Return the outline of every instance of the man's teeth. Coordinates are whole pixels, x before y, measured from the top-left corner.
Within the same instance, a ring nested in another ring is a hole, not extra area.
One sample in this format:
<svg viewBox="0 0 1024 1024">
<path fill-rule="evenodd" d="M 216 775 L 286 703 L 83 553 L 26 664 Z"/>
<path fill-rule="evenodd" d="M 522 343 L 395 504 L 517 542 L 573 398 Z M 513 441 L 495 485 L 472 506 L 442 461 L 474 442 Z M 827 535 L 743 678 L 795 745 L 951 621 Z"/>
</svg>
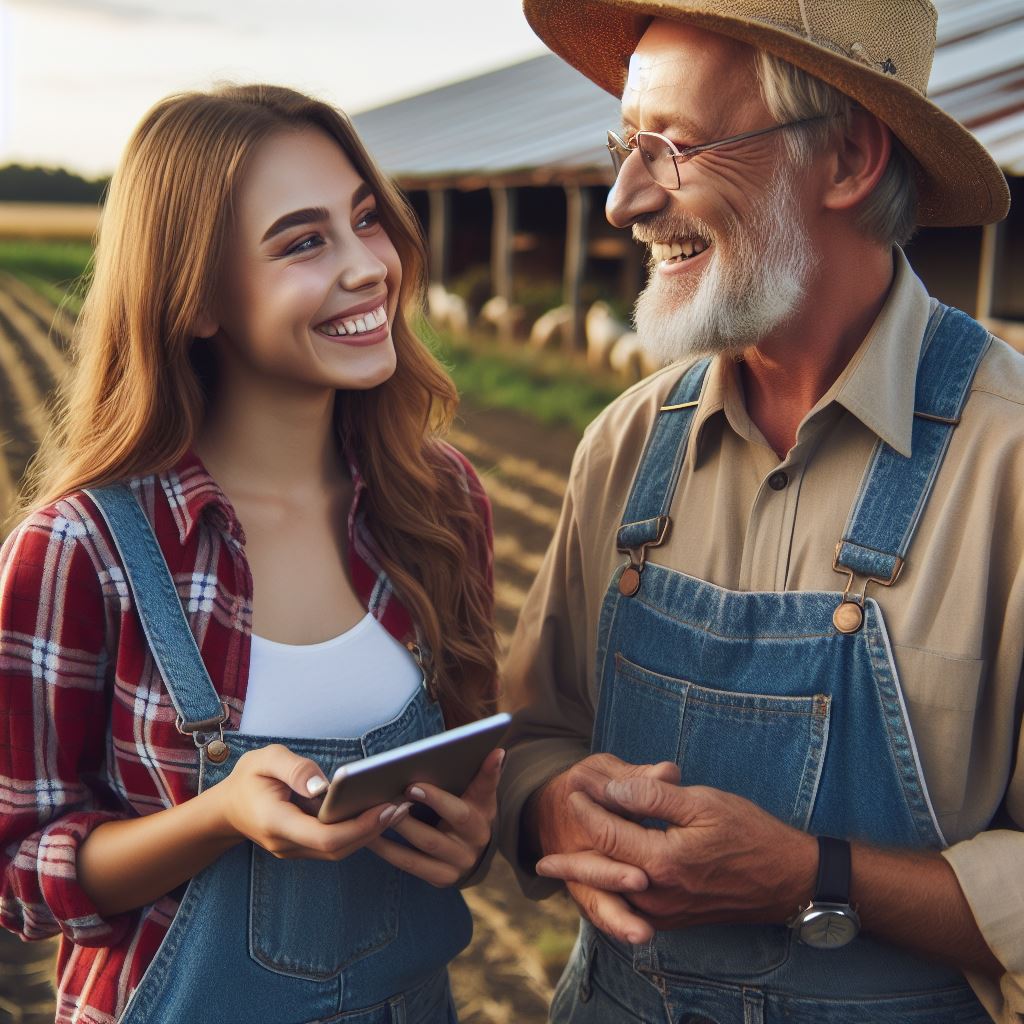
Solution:
<svg viewBox="0 0 1024 1024">
<path fill-rule="evenodd" d="M 709 247 L 709 243 L 699 237 L 693 237 L 669 243 L 652 243 L 651 248 L 652 256 L 655 262 L 678 262 L 692 257 L 699 254 Z"/>
<path fill-rule="evenodd" d="M 375 309 L 358 317 L 346 320 L 338 320 L 323 324 L 320 329 L 326 334 L 333 336 L 353 335 L 375 330 L 387 321 L 387 317 L 384 306 L 382 305 Z"/>
</svg>

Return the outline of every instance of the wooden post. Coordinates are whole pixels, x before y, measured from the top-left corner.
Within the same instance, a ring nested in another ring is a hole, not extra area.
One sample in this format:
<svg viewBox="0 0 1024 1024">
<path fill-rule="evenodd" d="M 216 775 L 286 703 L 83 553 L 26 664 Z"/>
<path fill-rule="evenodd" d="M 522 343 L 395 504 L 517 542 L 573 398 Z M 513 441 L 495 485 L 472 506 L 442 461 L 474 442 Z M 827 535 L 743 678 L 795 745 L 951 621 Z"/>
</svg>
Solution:
<svg viewBox="0 0 1024 1024">
<path fill-rule="evenodd" d="M 992 312 L 995 284 L 998 268 L 1002 258 L 1005 238 L 1004 222 L 984 226 L 982 236 L 976 308 L 975 318 L 982 321 L 992 316 Z"/>
<path fill-rule="evenodd" d="M 430 283 L 439 283 L 448 288 L 450 272 L 451 203 L 449 191 L 444 188 L 433 188 L 428 191 L 429 215 Z"/>
<path fill-rule="evenodd" d="M 504 298 L 511 307 L 513 299 L 513 275 L 514 269 L 512 243 L 515 228 L 516 210 L 516 193 L 514 189 L 494 185 L 491 189 L 492 205 L 492 230 L 491 253 L 492 286 L 495 295 Z M 504 339 L 511 336 L 511 319 L 505 316 L 499 328 L 499 333 Z"/>
<path fill-rule="evenodd" d="M 590 207 L 590 193 L 588 189 L 575 184 L 565 186 L 566 204 L 566 226 L 563 301 L 573 311 L 567 341 L 570 350 L 582 351 L 586 349 L 584 326 L 585 315 L 582 307 L 581 290 L 585 273 L 588 242 L 588 227 Z"/>
</svg>

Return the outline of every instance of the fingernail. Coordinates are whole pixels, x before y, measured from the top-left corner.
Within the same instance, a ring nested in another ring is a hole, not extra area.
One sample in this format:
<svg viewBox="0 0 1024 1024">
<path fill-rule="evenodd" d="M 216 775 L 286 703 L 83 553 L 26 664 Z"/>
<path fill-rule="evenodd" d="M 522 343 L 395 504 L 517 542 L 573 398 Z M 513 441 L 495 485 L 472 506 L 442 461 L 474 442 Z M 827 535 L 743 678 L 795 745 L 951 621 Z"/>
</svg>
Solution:
<svg viewBox="0 0 1024 1024">
<path fill-rule="evenodd" d="M 408 795 L 418 800 L 423 800 L 426 796 L 425 791 L 416 786 L 414 786 L 409 788 Z"/>
<path fill-rule="evenodd" d="M 407 816 L 413 804 L 406 802 L 399 806 L 390 821 L 391 825 L 396 825 Z"/>
<path fill-rule="evenodd" d="M 392 820 L 398 810 L 398 807 L 394 805 L 390 805 L 381 812 L 379 817 L 379 821 L 382 825 Z"/>
<path fill-rule="evenodd" d="M 627 941 L 634 945 L 638 945 L 646 941 L 646 937 L 638 932 L 631 932 L 627 934 Z"/>
<path fill-rule="evenodd" d="M 546 873 L 547 865 L 545 861 L 541 859 L 535 866 L 535 872 L 539 875 L 545 875 Z"/>
<path fill-rule="evenodd" d="M 607 783 L 605 791 L 606 795 L 610 798 L 618 801 L 622 801 L 628 797 L 628 789 L 626 785 L 617 780 L 613 780 Z"/>
<path fill-rule="evenodd" d="M 498 759 L 497 757 L 496 771 L 500 772 L 504 765 L 506 757 L 506 752 L 503 748 L 499 754 Z"/>
<path fill-rule="evenodd" d="M 308 793 L 312 796 L 318 796 L 324 792 L 328 787 L 328 783 L 325 777 L 314 777 L 309 779 L 306 786 Z"/>
</svg>

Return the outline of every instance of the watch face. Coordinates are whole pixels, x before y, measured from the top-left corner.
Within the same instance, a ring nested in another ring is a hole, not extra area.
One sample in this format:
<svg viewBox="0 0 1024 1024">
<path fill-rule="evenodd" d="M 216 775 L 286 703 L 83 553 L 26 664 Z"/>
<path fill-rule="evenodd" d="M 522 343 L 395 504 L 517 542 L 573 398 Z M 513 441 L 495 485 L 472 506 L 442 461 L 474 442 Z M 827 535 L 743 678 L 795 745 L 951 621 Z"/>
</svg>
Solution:
<svg viewBox="0 0 1024 1024">
<path fill-rule="evenodd" d="M 858 934 L 859 926 L 855 919 L 848 913 L 841 910 L 811 910 L 806 915 L 799 929 L 800 940 L 813 947 L 822 949 L 837 948 L 847 944 Z"/>
</svg>

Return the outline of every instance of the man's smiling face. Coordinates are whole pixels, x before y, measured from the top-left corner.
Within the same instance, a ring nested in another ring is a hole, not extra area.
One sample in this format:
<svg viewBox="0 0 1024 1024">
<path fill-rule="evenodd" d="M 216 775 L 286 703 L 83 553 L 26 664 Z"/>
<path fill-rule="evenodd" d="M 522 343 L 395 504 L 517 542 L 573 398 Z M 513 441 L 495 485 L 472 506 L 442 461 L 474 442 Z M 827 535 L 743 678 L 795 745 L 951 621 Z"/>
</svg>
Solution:
<svg viewBox="0 0 1024 1024">
<path fill-rule="evenodd" d="M 779 132 L 697 154 L 679 165 L 680 189 L 669 191 L 654 181 L 635 152 L 625 163 L 607 202 L 608 220 L 619 227 L 631 226 L 635 237 L 650 248 L 650 280 L 637 305 L 637 326 L 643 342 L 666 361 L 690 354 L 742 350 L 785 321 L 800 304 L 813 264 L 813 250 L 803 225 L 800 173 L 794 169 Z M 632 56 L 622 105 L 625 139 L 641 129 L 660 131 L 681 149 L 772 125 L 773 121 L 759 93 L 751 48 L 727 38 L 668 21 L 654 20 Z"/>
</svg>

